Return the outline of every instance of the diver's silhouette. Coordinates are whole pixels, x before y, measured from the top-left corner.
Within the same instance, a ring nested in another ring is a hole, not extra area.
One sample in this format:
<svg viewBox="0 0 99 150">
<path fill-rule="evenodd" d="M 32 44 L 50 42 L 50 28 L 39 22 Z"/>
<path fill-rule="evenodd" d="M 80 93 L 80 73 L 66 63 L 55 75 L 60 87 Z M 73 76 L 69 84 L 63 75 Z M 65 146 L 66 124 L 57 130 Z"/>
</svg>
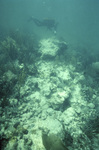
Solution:
<svg viewBox="0 0 99 150">
<path fill-rule="evenodd" d="M 56 23 L 54 19 L 43 19 L 42 21 L 33 17 L 32 16 L 30 20 L 32 20 L 36 25 L 40 27 L 43 26 L 47 27 L 49 30 L 54 30 L 55 32 L 58 24 L 59 23 Z"/>
</svg>

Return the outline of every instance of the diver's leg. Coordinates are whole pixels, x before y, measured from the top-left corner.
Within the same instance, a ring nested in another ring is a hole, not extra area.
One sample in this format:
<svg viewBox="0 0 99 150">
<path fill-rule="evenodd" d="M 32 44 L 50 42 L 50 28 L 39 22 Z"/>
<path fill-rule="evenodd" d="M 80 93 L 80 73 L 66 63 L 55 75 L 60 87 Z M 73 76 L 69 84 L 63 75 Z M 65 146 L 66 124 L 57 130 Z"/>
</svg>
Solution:
<svg viewBox="0 0 99 150">
<path fill-rule="evenodd" d="M 42 26 L 42 22 L 39 20 L 35 18 L 32 18 L 32 19 L 37 26 Z"/>
</svg>

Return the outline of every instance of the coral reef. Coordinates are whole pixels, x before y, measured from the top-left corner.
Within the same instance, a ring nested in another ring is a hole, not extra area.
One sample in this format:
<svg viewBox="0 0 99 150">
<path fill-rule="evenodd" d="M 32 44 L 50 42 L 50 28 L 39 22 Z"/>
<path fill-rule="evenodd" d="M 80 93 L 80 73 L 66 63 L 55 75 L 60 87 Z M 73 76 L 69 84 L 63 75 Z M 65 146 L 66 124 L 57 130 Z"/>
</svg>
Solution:
<svg viewBox="0 0 99 150">
<path fill-rule="evenodd" d="M 15 33 L 11 33 L 11 37 L 10 35 L 1 42 L 0 51 L 1 52 L 0 59 L 1 66 L 0 75 L 0 115 L 2 116 L 0 119 L 0 134 L 1 150 L 14 150 L 12 149 L 20 150 L 18 149 L 25 150 L 88 150 L 92 149 L 94 150 L 98 149 L 99 145 L 99 89 L 98 85 L 99 83 L 89 71 L 90 68 L 96 71 L 98 67 L 96 67 L 99 61 L 97 59 L 97 63 L 91 62 L 89 66 L 84 70 L 85 66 L 84 61 L 80 58 L 85 56 L 80 54 L 75 50 L 68 47 L 66 42 L 55 38 L 41 39 L 36 45 L 34 39 L 27 36 L 19 35 Z"/>
</svg>

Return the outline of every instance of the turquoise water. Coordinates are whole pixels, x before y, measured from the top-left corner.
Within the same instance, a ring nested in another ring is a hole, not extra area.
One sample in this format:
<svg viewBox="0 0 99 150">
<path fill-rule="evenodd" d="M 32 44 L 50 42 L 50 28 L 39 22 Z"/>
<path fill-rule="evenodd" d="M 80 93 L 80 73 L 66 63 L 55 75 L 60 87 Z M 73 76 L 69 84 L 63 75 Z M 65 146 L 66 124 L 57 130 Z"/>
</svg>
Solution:
<svg viewBox="0 0 99 150">
<path fill-rule="evenodd" d="M 0 149 L 3 150 L 99 150 L 99 40 L 99 4 L 98 0 L 37 0 L 0 0 Z"/>
</svg>

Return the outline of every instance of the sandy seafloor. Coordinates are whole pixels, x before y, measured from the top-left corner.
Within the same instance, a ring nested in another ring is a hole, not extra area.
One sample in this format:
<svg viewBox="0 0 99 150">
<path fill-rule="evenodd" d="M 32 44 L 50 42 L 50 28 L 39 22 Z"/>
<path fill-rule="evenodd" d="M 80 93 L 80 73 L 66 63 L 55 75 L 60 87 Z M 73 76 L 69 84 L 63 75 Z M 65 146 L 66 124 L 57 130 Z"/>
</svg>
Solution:
<svg viewBox="0 0 99 150">
<path fill-rule="evenodd" d="M 35 51 L 32 51 L 32 46 L 30 51 L 28 53 L 27 50 L 26 45 L 19 45 L 20 41 L 19 42 L 10 37 L 3 40 L 0 48 L 1 54 L 0 58 L 1 68 L 0 86 L 1 90 L 0 113 L 0 142 L 1 150 L 99 150 L 99 86 L 98 88 L 99 81 L 98 77 L 99 69 L 99 60 L 93 61 L 87 60 L 85 56 L 71 47 L 66 41 L 60 40 L 55 37 L 48 38 L 39 40 L 36 49 L 36 54 L 34 55 Z M 87 61 L 92 62 L 88 65 Z M 25 50 L 21 52 L 22 48 Z M 91 53 L 90 55 L 94 57 Z"/>
</svg>

